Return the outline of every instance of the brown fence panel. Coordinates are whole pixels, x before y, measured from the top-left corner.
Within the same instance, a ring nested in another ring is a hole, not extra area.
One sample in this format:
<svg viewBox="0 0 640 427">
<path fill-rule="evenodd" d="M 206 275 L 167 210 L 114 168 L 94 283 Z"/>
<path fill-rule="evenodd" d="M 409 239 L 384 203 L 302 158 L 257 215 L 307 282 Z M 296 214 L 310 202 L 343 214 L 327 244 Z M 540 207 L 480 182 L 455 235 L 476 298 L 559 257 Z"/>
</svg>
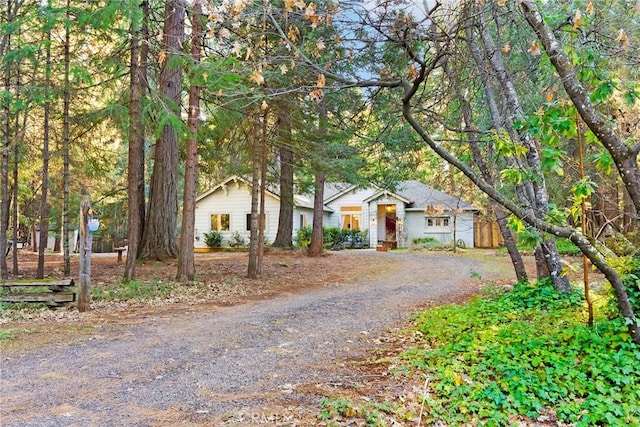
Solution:
<svg viewBox="0 0 640 427">
<path fill-rule="evenodd" d="M 475 226 L 475 246 L 479 248 L 498 248 L 503 245 L 503 239 L 497 222 L 476 221 Z"/>
</svg>

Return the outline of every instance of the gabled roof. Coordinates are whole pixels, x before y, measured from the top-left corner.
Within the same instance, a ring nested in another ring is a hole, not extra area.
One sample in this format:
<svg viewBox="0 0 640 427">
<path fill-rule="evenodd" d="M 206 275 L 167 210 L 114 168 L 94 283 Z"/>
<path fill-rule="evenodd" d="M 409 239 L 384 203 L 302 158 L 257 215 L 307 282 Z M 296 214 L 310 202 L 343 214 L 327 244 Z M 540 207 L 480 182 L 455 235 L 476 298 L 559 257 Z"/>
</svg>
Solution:
<svg viewBox="0 0 640 427">
<path fill-rule="evenodd" d="M 406 211 L 427 211 L 431 209 L 435 211 L 451 211 L 457 208 L 467 211 L 477 211 L 477 208 L 457 197 L 444 193 L 418 181 L 411 180 L 409 181 L 400 181 L 397 185 L 395 191 L 385 190 L 372 183 L 371 187 L 377 191 L 362 202 L 369 203 L 381 197 L 389 197 L 394 198 L 406 204 Z M 325 205 L 339 198 L 358 187 L 352 184 L 344 183 L 327 183 L 325 189 L 324 212 L 332 212 L 334 211 Z M 220 189 L 225 190 L 230 183 L 243 183 L 250 187 L 252 183 L 248 180 L 239 176 L 232 176 L 197 197 L 196 202 L 200 201 Z M 294 194 L 294 206 L 313 210 L 313 196 Z M 279 195 L 270 190 L 265 190 L 268 195 L 279 200 Z"/>
<path fill-rule="evenodd" d="M 411 203 L 406 210 L 420 210 L 424 211 L 430 208 L 437 210 L 451 211 L 457 208 L 461 208 L 465 211 L 476 211 L 479 209 L 455 196 L 450 195 L 435 189 L 421 182 L 420 181 L 401 181 L 397 186 L 396 193 L 411 201 Z"/>
<path fill-rule="evenodd" d="M 375 193 L 371 196 L 367 198 L 362 202 L 369 203 L 379 198 L 384 197 L 394 198 L 399 200 L 406 204 L 411 204 L 411 200 L 406 198 L 403 196 L 385 189 L 381 189 Z"/>
<path fill-rule="evenodd" d="M 221 189 L 225 191 L 228 184 L 243 183 L 251 188 L 253 183 L 249 180 L 239 176 L 234 175 L 229 177 L 209 190 L 196 197 L 196 203 Z M 314 208 L 314 202 L 312 197 L 305 195 L 294 194 L 294 205 L 297 207 L 312 209 Z M 266 194 L 280 201 L 280 196 L 274 191 L 266 188 Z M 324 206 L 324 211 L 329 212 L 334 212 L 331 208 Z"/>
<path fill-rule="evenodd" d="M 365 203 L 370 203 L 382 197 L 387 197 L 396 199 L 406 205 L 406 210 L 413 211 L 425 211 L 432 209 L 435 211 L 451 211 L 457 208 L 460 208 L 466 211 L 477 211 L 477 208 L 457 197 L 444 193 L 418 181 L 412 180 L 398 182 L 394 191 L 383 189 L 374 184 L 370 184 L 372 189 L 377 190 L 370 196 L 362 201 Z M 357 188 L 355 185 L 343 183 L 332 183 L 325 186 L 325 203 L 329 203 L 339 198 Z"/>
<path fill-rule="evenodd" d="M 196 202 L 197 202 L 207 197 L 215 192 L 220 189 L 225 190 L 227 186 L 231 183 L 243 183 L 248 186 L 252 188 L 252 183 L 248 180 L 239 176 L 234 175 L 229 177 L 223 181 L 207 191 L 201 194 L 196 197 Z M 279 200 L 279 196 L 272 191 L 266 190 L 266 193 L 275 198 Z"/>
<path fill-rule="evenodd" d="M 294 194 L 294 206 L 301 208 L 305 208 L 313 210 L 314 208 L 314 201 L 313 196 Z M 323 205 L 323 212 L 335 212 L 332 208 Z"/>
<path fill-rule="evenodd" d="M 352 184 L 346 183 L 326 183 L 324 190 L 324 202 L 325 204 L 329 203 L 338 198 L 357 188 L 357 186 Z"/>
</svg>

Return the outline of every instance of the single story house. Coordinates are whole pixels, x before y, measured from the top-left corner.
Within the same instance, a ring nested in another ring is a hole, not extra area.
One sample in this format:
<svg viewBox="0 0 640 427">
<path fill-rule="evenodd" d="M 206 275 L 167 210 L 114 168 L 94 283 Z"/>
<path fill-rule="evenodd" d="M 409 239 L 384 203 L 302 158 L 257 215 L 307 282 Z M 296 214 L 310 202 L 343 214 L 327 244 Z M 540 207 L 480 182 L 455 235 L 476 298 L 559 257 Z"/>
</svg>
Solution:
<svg viewBox="0 0 640 427">
<path fill-rule="evenodd" d="M 204 233 L 214 230 L 220 232 L 223 238 L 223 244 L 231 239 L 236 233 L 248 243 L 250 232 L 251 206 L 251 197 L 252 183 L 247 179 L 237 176 L 231 176 L 216 186 L 200 195 L 196 199 L 195 224 L 195 240 L 194 247 L 199 248 L 207 247 L 204 241 Z M 266 190 L 265 195 L 265 241 L 274 242 L 277 233 L 279 218 L 280 196 L 271 190 Z M 313 216 L 313 196 L 296 195 L 294 197 L 294 234 L 300 228 L 311 224 Z"/>
<path fill-rule="evenodd" d="M 349 184 L 331 183 L 325 186 L 323 221 L 324 226 L 358 230 L 368 230 L 370 247 L 382 244 L 392 247 L 408 247 L 414 239 L 430 237 L 442 242 L 458 241 L 469 247 L 474 247 L 474 220 L 478 209 L 457 197 L 446 194 L 418 181 L 403 181 L 398 183 L 394 191 L 385 190 L 374 185 L 364 188 Z M 234 175 L 196 198 L 195 247 L 205 247 L 203 234 L 212 230 L 220 231 L 226 242 L 236 232 L 248 242 L 250 227 L 251 197 L 251 181 Z M 268 190 L 265 194 L 265 237 L 268 242 L 274 241 L 277 232 L 280 200 L 276 191 Z M 311 224 L 313 216 L 313 195 L 294 195 L 294 236 L 298 229 Z"/>
</svg>

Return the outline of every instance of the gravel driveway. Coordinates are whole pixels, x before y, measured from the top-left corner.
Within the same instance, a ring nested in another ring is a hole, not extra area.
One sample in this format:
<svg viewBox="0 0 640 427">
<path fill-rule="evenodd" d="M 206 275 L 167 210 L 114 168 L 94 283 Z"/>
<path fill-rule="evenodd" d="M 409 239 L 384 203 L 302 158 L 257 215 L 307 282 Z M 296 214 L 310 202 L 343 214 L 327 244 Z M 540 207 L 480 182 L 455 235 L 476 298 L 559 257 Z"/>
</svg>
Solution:
<svg viewBox="0 0 640 427">
<path fill-rule="evenodd" d="M 394 262 L 391 271 L 350 284 L 333 283 L 317 288 L 235 306 L 149 316 L 133 324 L 105 325 L 73 344 L 61 342 L 24 354 L 13 352 L 3 356 L 0 380 L 0 425 L 5 426 L 95 426 L 245 425 L 307 425 L 303 420 L 316 415 L 319 407 L 317 389 L 359 380 L 349 366 L 350 361 L 365 356 L 377 337 L 390 327 L 400 325 L 416 308 L 429 303 L 477 291 L 479 284 L 473 278 L 494 279 L 512 277 L 502 257 L 471 258 L 441 254 L 405 254 L 367 251 L 358 256 L 392 258 Z"/>
</svg>

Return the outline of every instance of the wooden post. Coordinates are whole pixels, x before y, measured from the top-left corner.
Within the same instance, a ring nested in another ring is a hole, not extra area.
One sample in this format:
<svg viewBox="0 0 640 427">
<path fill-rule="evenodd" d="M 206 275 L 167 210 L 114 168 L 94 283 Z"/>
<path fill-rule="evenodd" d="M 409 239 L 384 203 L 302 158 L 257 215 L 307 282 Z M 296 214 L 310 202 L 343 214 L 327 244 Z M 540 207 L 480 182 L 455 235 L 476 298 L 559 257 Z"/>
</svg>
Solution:
<svg viewBox="0 0 640 427">
<path fill-rule="evenodd" d="M 80 219 L 79 223 L 80 227 L 79 269 L 78 311 L 83 312 L 89 310 L 90 306 L 91 269 L 92 233 L 88 228 L 88 219 L 90 208 L 90 203 L 88 197 L 84 195 L 80 209 Z"/>
</svg>

